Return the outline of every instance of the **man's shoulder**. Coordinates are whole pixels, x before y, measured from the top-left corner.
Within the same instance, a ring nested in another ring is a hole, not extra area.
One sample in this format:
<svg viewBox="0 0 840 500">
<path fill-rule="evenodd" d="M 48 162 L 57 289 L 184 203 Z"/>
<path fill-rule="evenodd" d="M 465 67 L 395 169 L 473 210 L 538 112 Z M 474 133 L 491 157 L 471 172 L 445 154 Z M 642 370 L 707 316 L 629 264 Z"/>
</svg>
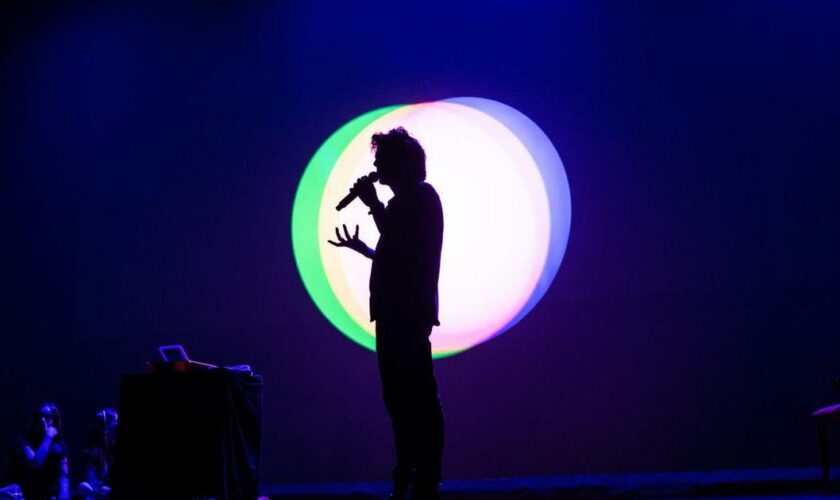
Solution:
<svg viewBox="0 0 840 500">
<path fill-rule="evenodd" d="M 426 193 L 430 193 L 436 195 L 437 195 L 437 193 L 434 187 L 429 183 L 425 181 L 421 181 L 423 182 L 418 183 L 418 187 L 421 192 Z"/>
<path fill-rule="evenodd" d="M 414 192 L 412 204 L 419 213 L 422 213 L 424 217 L 434 216 L 442 211 L 441 201 L 437 192 L 433 186 L 425 182 L 420 182 Z"/>
<path fill-rule="evenodd" d="M 418 203 L 425 204 L 431 202 L 439 203 L 439 195 L 432 185 L 425 182 L 421 182 L 417 184 L 405 189 L 398 195 L 393 198 L 389 203 L 389 205 L 392 203 L 402 205 L 414 205 Z"/>
<path fill-rule="evenodd" d="M 439 196 L 437 192 L 434 187 L 430 184 L 424 181 L 418 184 L 416 192 L 417 192 L 417 196 L 425 200 L 435 201 L 439 202 Z"/>
</svg>

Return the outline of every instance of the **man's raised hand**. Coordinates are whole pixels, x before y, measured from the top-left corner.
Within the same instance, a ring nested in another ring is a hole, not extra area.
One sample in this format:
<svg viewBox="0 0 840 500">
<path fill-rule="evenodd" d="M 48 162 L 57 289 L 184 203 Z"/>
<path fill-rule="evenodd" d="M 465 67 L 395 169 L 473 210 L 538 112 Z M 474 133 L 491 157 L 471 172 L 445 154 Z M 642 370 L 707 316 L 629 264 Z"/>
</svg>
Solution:
<svg viewBox="0 0 840 500">
<path fill-rule="evenodd" d="M 358 197 L 363 203 L 369 207 L 379 203 L 379 201 L 376 190 L 373 183 L 378 179 L 378 174 L 372 173 L 358 179 L 350 190 L 356 192 Z"/>
<path fill-rule="evenodd" d="M 337 247 L 346 247 L 356 251 L 368 258 L 372 258 L 375 252 L 367 246 L 364 242 L 359 239 L 359 227 L 357 224 L 353 236 L 351 236 L 346 226 L 343 223 L 342 227 L 345 235 L 343 237 L 337 226 L 335 230 L 337 241 L 328 240 L 329 243 Z"/>
</svg>

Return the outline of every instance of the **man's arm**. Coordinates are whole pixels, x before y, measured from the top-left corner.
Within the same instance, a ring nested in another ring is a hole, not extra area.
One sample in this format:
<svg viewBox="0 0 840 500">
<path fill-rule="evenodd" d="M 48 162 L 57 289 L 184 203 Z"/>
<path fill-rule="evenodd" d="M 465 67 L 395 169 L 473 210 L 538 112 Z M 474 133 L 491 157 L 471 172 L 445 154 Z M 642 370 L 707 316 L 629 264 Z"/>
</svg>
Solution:
<svg viewBox="0 0 840 500">
<path fill-rule="evenodd" d="M 366 176 L 357 180 L 351 190 L 356 192 L 360 200 L 370 209 L 370 213 L 373 217 L 379 233 L 382 234 L 384 229 L 386 217 L 386 210 L 384 205 L 378 198 L 377 193 L 370 176 Z"/>
<path fill-rule="evenodd" d="M 384 204 L 377 199 L 369 205 L 370 211 L 368 212 L 372 215 L 377 228 L 380 234 L 382 235 L 385 224 L 386 214 L 386 210 Z"/>
</svg>

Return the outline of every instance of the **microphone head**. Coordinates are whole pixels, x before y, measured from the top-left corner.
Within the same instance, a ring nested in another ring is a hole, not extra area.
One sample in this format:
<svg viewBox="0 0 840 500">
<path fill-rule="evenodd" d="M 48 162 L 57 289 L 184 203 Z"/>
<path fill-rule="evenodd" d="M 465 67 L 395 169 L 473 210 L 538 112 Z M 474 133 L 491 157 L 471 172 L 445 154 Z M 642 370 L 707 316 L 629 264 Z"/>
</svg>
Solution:
<svg viewBox="0 0 840 500">
<path fill-rule="evenodd" d="M 377 172 L 373 172 L 368 175 L 369 179 L 373 182 L 378 182 L 379 180 L 379 175 Z"/>
</svg>

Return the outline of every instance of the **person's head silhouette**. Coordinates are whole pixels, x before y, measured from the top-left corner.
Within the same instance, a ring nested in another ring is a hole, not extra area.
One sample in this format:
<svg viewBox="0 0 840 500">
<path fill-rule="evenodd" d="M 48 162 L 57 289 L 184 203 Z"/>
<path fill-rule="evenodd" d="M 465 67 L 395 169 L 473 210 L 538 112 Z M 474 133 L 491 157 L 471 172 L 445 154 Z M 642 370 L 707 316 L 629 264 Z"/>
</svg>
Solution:
<svg viewBox="0 0 840 500">
<path fill-rule="evenodd" d="M 61 414 L 57 406 L 49 402 L 45 402 L 39 407 L 38 411 L 34 414 L 27 431 L 27 439 L 33 444 L 39 444 L 43 440 L 47 429 L 54 428 L 57 432 L 58 439 L 63 439 L 63 430 Z"/>
<path fill-rule="evenodd" d="M 420 143 L 407 132 L 403 127 L 398 127 L 386 133 L 377 133 L 372 136 L 371 147 L 375 154 L 374 165 L 379 176 L 379 182 L 392 188 L 424 181 L 426 177 L 426 157 L 425 152 Z"/>
</svg>

